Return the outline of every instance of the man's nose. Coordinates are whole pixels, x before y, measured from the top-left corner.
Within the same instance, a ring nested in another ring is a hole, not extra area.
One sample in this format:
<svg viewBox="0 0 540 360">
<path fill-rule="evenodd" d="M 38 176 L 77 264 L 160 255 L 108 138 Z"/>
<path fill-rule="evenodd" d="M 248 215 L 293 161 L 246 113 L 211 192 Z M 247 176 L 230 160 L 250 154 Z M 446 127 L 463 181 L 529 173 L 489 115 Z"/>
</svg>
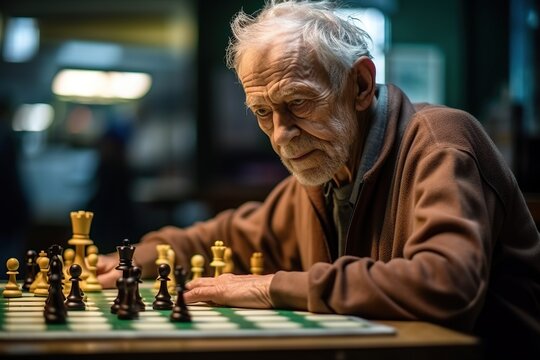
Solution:
<svg viewBox="0 0 540 360">
<path fill-rule="evenodd" d="M 294 117 L 289 112 L 285 110 L 286 111 L 273 111 L 273 140 L 275 144 L 282 146 L 287 145 L 292 139 L 300 134 L 300 130 L 295 121 Z"/>
</svg>

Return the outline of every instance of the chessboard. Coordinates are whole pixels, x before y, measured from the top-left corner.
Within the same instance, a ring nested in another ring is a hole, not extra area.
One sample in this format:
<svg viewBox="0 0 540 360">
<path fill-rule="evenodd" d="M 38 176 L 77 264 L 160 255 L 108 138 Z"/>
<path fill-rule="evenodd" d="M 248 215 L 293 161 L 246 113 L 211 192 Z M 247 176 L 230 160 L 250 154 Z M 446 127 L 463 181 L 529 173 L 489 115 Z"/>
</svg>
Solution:
<svg viewBox="0 0 540 360">
<path fill-rule="evenodd" d="M 47 324 L 44 319 L 43 311 L 45 298 L 35 296 L 31 293 L 23 293 L 23 297 L 11 298 L 0 298 L 0 340 L 92 339 L 183 338 L 253 337 L 326 336 L 333 335 L 395 335 L 395 329 L 389 326 L 366 320 L 359 317 L 333 314 L 318 314 L 300 311 L 269 309 L 263 310 L 212 306 L 205 304 L 194 304 L 188 305 L 192 321 L 184 323 L 170 321 L 171 310 L 155 310 L 151 308 L 156 292 L 147 283 L 143 283 L 140 290 L 141 296 L 146 305 L 145 311 L 140 311 L 138 319 L 130 320 L 122 320 L 110 312 L 110 308 L 117 294 L 116 288 L 87 294 L 86 310 L 68 311 L 67 322 L 63 324 Z"/>
<path fill-rule="evenodd" d="M 103 290 L 96 276 L 97 248 L 89 236 L 93 213 L 84 211 L 70 212 L 74 236 L 67 243 L 76 248 L 63 250 L 62 246 L 55 244 L 46 251 L 29 251 L 23 263 L 12 257 L 6 264 L 9 280 L 1 287 L 3 296 L 0 300 L 0 340 L 99 339 L 246 337 L 269 337 L 333 335 L 383 335 L 396 333 L 392 327 L 368 321 L 358 317 L 333 314 L 323 314 L 275 309 L 248 309 L 211 306 L 207 304 L 186 304 L 183 297 L 187 272 L 180 266 L 175 266 L 175 255 L 169 245 L 161 244 L 156 246 L 158 257 L 155 261 L 158 279 L 145 282 L 141 279 L 141 270 L 131 262 L 136 248 L 125 238 L 117 248 L 119 260 L 116 269 L 122 271 L 122 276 L 117 280 L 116 289 Z M 214 277 L 231 270 L 235 266 L 230 261 L 231 251 L 218 239 L 211 248 L 213 258 L 209 265 L 215 269 Z M 197 254 L 192 257 L 191 279 L 201 277 L 205 259 Z M 251 272 L 256 275 L 261 274 L 264 267 L 262 253 L 255 253 L 251 259 Z M 17 278 L 20 263 L 26 264 L 26 277 L 22 286 L 18 283 Z"/>
</svg>

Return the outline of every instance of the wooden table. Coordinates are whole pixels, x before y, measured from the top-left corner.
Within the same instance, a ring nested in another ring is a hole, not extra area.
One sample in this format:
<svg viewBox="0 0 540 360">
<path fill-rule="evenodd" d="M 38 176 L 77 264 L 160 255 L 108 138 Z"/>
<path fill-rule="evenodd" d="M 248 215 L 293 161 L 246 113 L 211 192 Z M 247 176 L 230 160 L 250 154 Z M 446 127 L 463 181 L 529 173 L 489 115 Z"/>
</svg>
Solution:
<svg viewBox="0 0 540 360">
<path fill-rule="evenodd" d="M 433 360 L 454 359 L 464 360 L 482 358 L 481 346 L 477 338 L 446 329 L 429 323 L 419 322 L 380 321 L 397 329 L 397 335 L 357 336 L 330 336 L 259 338 L 168 339 L 84 340 L 63 341 L 53 340 L 27 341 L 12 341 L 0 340 L 0 359 L 15 359 L 19 358 L 30 359 L 96 359 L 100 360 L 111 359 L 117 360 L 150 359 L 158 360 L 165 359 L 209 359 L 220 360 L 224 359 L 275 360 L 293 359 L 297 360 L 328 359 L 344 360 L 349 359 L 429 359 Z"/>
</svg>

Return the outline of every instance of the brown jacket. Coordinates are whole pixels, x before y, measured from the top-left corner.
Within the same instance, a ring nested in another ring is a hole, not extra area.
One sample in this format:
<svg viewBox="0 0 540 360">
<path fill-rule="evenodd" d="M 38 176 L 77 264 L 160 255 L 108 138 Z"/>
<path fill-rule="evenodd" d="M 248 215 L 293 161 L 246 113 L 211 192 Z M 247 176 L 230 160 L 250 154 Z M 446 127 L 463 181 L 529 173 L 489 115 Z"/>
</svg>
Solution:
<svg viewBox="0 0 540 360">
<path fill-rule="evenodd" d="M 263 203 L 248 203 L 237 209 L 224 212 L 211 220 L 185 229 L 167 227 L 146 235 L 136 252 L 136 262 L 148 266 L 155 258 L 155 244 L 164 242 L 172 245 L 181 263 L 189 269 L 189 257 L 199 252 L 211 260 L 210 247 L 215 240 L 221 240 L 234 251 L 237 272 L 249 272 L 249 256 L 255 251 L 264 252 L 265 272 L 276 273 L 271 285 L 271 298 L 276 307 L 307 309 L 311 311 L 354 314 L 373 319 L 417 319 L 435 322 L 454 328 L 483 334 L 502 321 L 509 321 L 513 329 L 532 340 L 540 333 L 540 237 L 515 179 L 496 149 L 477 121 L 465 112 L 441 106 L 413 105 L 398 88 L 387 86 L 385 131 L 373 164 L 364 175 L 362 188 L 347 237 L 346 255 L 334 261 L 330 257 L 328 241 L 328 219 L 321 187 L 303 187 L 291 176 L 279 184 Z"/>
</svg>

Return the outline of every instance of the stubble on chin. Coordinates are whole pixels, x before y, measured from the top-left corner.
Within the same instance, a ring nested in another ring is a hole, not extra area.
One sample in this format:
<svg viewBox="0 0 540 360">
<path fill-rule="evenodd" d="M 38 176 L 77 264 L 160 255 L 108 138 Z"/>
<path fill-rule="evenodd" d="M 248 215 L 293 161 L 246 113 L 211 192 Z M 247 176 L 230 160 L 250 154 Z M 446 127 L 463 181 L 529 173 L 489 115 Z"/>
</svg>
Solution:
<svg viewBox="0 0 540 360">
<path fill-rule="evenodd" d="M 329 150 L 316 150 L 314 156 L 295 166 L 291 161 L 282 157 L 281 160 L 284 165 L 289 171 L 302 185 L 309 186 L 318 186 L 330 181 L 338 170 L 344 163 L 341 159 L 343 155 L 342 153 L 340 157 L 332 156 L 332 152 L 326 152 Z"/>
<path fill-rule="evenodd" d="M 309 186 L 318 186 L 330 181 L 342 166 L 346 165 L 350 155 L 351 148 L 358 131 L 357 125 L 353 119 L 349 118 L 343 114 L 343 123 L 335 117 L 333 126 L 336 136 L 334 142 L 327 142 L 316 139 L 304 134 L 294 142 L 279 150 L 275 149 L 284 165 L 289 171 L 302 185 Z M 296 155 L 300 155 L 315 150 L 314 155 L 306 160 L 295 165 L 289 158 Z"/>
</svg>

